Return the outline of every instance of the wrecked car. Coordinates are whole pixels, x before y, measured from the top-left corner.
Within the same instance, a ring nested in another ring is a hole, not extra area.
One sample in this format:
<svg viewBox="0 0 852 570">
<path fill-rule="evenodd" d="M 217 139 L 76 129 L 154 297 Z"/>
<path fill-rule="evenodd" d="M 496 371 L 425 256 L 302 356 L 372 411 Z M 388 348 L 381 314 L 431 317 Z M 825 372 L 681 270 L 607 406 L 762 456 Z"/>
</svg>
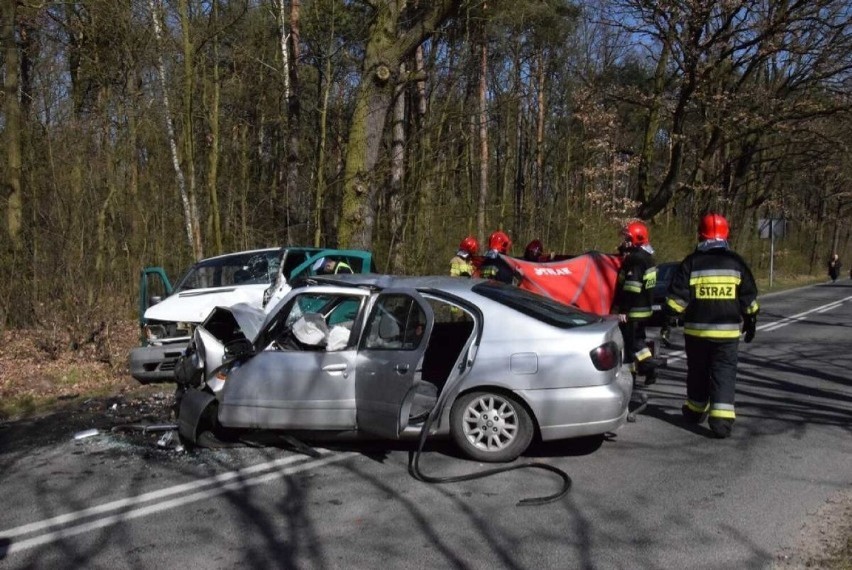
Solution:
<svg viewBox="0 0 852 570">
<path fill-rule="evenodd" d="M 163 268 L 151 267 L 142 270 L 139 303 L 141 346 L 134 348 L 129 357 L 131 375 L 142 384 L 174 381 L 174 365 L 188 344 L 195 326 L 204 321 L 215 307 L 246 303 L 261 309 L 272 307 L 289 292 L 294 282 L 323 271 L 330 260 L 355 273 L 375 272 L 371 253 L 360 250 L 343 250 L 306 247 L 275 247 L 228 254 L 205 259 L 191 266 L 172 288 Z M 162 292 L 165 296 L 151 295 L 154 291 Z"/>
<path fill-rule="evenodd" d="M 535 436 L 548 440 L 600 435 L 617 429 L 625 420 L 633 387 L 631 375 L 622 362 L 623 341 L 616 318 L 591 314 L 519 288 L 487 280 L 444 277 L 401 277 L 370 275 L 347 275 L 312 279 L 307 286 L 295 289 L 266 315 L 247 305 L 219 308 L 194 332 L 192 344 L 178 366 L 178 382 L 186 387 L 178 406 L 179 433 L 184 440 L 197 444 L 211 434 L 220 440 L 255 430 L 281 430 L 294 437 L 360 436 L 394 439 L 417 436 L 428 418 L 429 436 L 450 436 L 467 456 L 484 462 L 512 461 L 525 451 Z"/>
</svg>

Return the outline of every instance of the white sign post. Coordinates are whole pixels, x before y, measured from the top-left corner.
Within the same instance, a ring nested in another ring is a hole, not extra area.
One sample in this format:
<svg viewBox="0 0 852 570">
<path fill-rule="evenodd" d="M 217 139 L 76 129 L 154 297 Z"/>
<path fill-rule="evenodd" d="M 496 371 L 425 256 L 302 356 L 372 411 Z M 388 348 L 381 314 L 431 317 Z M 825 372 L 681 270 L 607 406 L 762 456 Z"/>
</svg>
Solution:
<svg viewBox="0 0 852 570">
<path fill-rule="evenodd" d="M 774 245 L 776 237 L 784 237 L 786 230 L 786 220 L 782 218 L 769 218 L 767 219 L 759 219 L 758 225 L 760 238 L 765 239 L 770 239 L 770 258 L 769 287 L 771 288 L 773 283 L 774 269 Z"/>
</svg>

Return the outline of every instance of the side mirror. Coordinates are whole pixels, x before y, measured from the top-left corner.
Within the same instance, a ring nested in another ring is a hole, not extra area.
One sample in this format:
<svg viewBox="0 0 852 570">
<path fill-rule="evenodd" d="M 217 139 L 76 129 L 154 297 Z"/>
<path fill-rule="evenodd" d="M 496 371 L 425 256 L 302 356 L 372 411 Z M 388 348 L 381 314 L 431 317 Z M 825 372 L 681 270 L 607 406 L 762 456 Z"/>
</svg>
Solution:
<svg viewBox="0 0 852 570">
<path fill-rule="evenodd" d="M 227 343 L 224 348 L 226 358 L 235 358 L 254 355 L 254 346 L 250 340 L 243 338 L 239 338 Z"/>
</svg>

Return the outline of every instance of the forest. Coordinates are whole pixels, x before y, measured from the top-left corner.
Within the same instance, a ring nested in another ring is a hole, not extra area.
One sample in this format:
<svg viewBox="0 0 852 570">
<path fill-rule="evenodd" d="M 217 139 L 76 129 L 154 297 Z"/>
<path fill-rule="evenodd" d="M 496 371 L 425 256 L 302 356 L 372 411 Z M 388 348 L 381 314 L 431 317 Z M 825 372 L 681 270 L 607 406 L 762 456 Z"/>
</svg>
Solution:
<svg viewBox="0 0 852 570">
<path fill-rule="evenodd" d="M 849 255 L 852 163 L 848 149 L 852 127 L 852 7 L 843 0 L 0 0 L 0 69 L 4 86 L 0 103 L 0 328 L 59 322 L 95 322 L 107 314 L 134 319 L 139 270 L 146 265 L 164 266 L 173 277 L 197 259 L 233 251 L 277 245 L 320 245 L 372 249 L 383 272 L 411 274 L 444 273 L 460 240 L 470 233 L 483 242 L 492 230 L 502 228 L 513 237 L 515 254 L 533 237 L 560 254 L 616 248 L 619 226 L 634 218 L 647 221 L 659 261 L 677 260 L 694 247 L 696 220 L 708 208 L 724 213 L 733 227 L 732 244 L 763 275 L 771 261 L 779 271 L 822 274 L 831 251 Z M 765 220 L 777 220 L 786 230 L 777 242 L 760 237 Z"/>
</svg>

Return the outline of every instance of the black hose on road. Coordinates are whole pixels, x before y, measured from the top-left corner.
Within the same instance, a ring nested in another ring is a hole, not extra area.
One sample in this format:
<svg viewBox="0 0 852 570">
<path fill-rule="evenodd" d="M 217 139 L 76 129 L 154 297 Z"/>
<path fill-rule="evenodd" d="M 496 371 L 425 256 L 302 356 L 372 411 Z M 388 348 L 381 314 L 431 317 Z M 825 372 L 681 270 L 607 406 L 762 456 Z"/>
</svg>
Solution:
<svg viewBox="0 0 852 570">
<path fill-rule="evenodd" d="M 569 475 L 559 468 L 548 464 L 536 462 L 527 462 L 522 464 L 500 467 L 474 473 L 449 477 L 434 477 L 423 474 L 419 465 L 420 456 L 425 444 L 426 438 L 433 421 L 430 415 L 426 420 L 421 430 L 416 451 L 409 453 L 408 470 L 412 477 L 424 483 L 439 484 L 474 480 L 506 472 L 522 469 L 540 469 L 557 474 L 562 480 L 562 488 L 557 493 L 542 497 L 527 498 L 519 501 L 515 506 L 538 506 L 557 501 L 568 493 L 572 486 L 572 481 Z"/>
</svg>

